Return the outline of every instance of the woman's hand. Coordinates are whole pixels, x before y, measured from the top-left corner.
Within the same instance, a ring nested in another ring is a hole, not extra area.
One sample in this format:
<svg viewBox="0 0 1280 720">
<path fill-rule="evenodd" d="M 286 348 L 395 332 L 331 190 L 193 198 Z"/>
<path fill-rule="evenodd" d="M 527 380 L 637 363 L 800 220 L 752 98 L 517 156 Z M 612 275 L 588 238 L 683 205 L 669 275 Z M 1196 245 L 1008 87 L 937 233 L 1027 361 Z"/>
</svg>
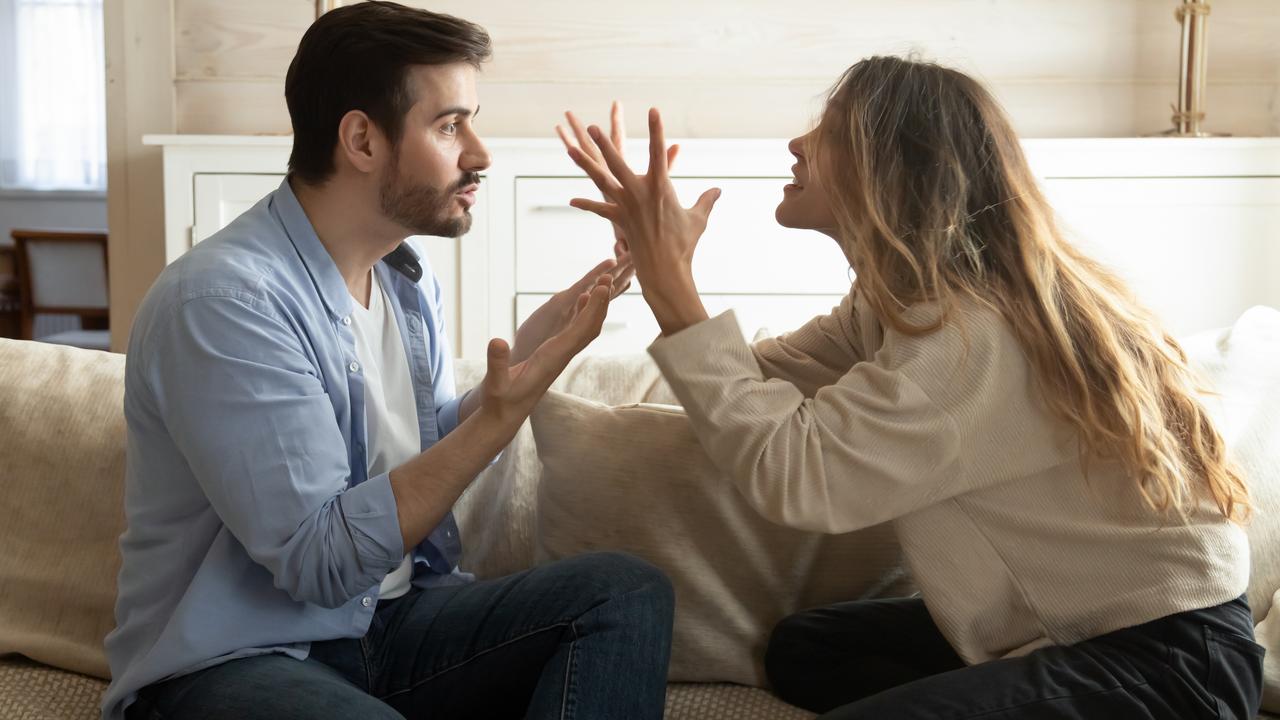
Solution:
<svg viewBox="0 0 1280 720">
<path fill-rule="evenodd" d="M 602 168 L 607 168 L 600 150 L 591 139 L 585 127 L 572 111 L 565 111 L 565 117 L 574 136 L 559 125 L 555 125 L 555 130 L 567 150 L 571 151 L 576 146 L 588 155 Z M 610 140 L 620 157 L 625 158 L 626 131 L 622 104 L 618 101 L 613 101 L 610 113 Z M 613 223 L 615 238 L 614 252 L 619 264 L 623 263 L 629 251 L 623 230 L 617 223 Z M 679 151 L 679 145 L 672 145 L 667 151 L 668 167 L 673 166 Z"/>
<path fill-rule="evenodd" d="M 644 295 L 665 335 L 671 334 L 707 318 L 692 277 L 692 258 L 698 241 L 705 230 L 709 215 L 720 194 L 718 187 L 706 190 L 691 209 L 681 206 L 669 177 L 669 157 L 660 116 L 655 108 L 649 112 L 650 146 L 649 171 L 638 177 L 598 127 L 590 126 L 588 135 L 603 161 L 603 165 L 580 147 L 568 146 L 569 155 L 590 177 L 605 197 L 604 202 L 579 198 L 572 199 L 571 206 L 600 215 L 622 228 Z"/>
</svg>

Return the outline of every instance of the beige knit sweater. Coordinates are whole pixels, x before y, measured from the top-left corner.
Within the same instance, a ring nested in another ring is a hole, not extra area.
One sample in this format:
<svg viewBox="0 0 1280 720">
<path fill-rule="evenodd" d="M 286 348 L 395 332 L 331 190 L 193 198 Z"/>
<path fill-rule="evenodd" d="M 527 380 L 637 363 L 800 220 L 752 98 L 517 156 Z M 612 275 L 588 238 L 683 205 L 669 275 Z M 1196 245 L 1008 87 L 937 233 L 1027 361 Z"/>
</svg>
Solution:
<svg viewBox="0 0 1280 720">
<path fill-rule="evenodd" d="M 883 330 L 854 292 L 837 308 L 785 336 L 747 346 L 731 311 L 655 342 L 649 350 L 686 409 L 694 429 L 710 457 L 761 514 L 781 524 L 836 534 L 891 521 L 933 618 L 958 653 L 970 664 L 1021 653 L 1049 644 L 1068 644 L 1174 613 L 1216 605 L 1243 594 L 1248 582 L 1248 546 L 1243 529 L 1224 520 L 1206 499 L 1185 521 L 1148 510 L 1132 481 L 1117 464 L 1094 460 L 1085 479 L 1073 433 L 1042 406 L 1025 356 L 1003 319 L 987 309 L 966 312 L 962 323 L 919 338 Z"/>
</svg>

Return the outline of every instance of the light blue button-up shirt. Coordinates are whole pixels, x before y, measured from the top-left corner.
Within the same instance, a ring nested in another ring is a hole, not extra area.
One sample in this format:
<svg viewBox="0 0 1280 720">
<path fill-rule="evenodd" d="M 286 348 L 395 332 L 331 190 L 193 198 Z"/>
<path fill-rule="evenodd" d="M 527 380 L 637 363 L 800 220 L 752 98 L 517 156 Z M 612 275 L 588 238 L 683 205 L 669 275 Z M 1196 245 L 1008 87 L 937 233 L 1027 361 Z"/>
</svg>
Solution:
<svg viewBox="0 0 1280 720">
<path fill-rule="evenodd" d="M 404 552 L 394 498 L 387 474 L 367 478 L 364 385 L 350 324 L 353 298 L 286 181 L 253 208 L 163 270 L 136 315 L 127 356 L 125 406 L 128 431 L 125 509 L 128 527 L 122 538 L 115 628 L 105 640 L 113 681 L 103 697 L 103 717 L 118 720 L 139 689 L 158 681 L 241 657 L 274 651 L 305 659 L 312 641 L 363 636 L 371 622 L 382 578 L 401 563 Z M 457 425 L 459 408 L 437 281 L 420 250 L 415 253 L 424 270 L 419 282 L 384 261 L 375 266 L 403 338 L 413 382 L 422 448 L 426 449 Z M 469 581 L 454 565 L 461 548 L 451 514 L 414 552 L 416 586 Z"/>
</svg>

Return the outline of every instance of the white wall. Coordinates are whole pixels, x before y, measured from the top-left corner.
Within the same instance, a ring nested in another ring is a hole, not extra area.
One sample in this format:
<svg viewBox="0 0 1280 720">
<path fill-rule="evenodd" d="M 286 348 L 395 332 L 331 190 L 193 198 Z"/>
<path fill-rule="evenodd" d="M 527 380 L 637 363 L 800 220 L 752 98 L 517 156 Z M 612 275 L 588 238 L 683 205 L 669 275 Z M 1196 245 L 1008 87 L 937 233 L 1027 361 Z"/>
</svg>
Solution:
<svg viewBox="0 0 1280 720">
<path fill-rule="evenodd" d="M 0 245 L 11 245 L 11 229 L 88 229 L 101 230 L 107 227 L 106 197 L 68 197 L 60 193 L 0 194 Z"/>
</svg>

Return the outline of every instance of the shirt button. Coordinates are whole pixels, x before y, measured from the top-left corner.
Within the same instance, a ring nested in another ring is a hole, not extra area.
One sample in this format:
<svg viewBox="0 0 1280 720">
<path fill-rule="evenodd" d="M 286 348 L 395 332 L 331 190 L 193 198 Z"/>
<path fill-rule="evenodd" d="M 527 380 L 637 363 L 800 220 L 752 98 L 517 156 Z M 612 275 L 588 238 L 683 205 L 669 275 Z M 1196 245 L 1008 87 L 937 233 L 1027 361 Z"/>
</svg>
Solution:
<svg viewBox="0 0 1280 720">
<path fill-rule="evenodd" d="M 407 318 L 407 323 L 408 329 L 412 332 L 416 332 L 418 328 L 418 321 L 415 316 L 411 316 Z"/>
<path fill-rule="evenodd" d="M 350 316 L 345 316 L 341 319 L 342 325 L 346 325 L 350 326 L 352 321 Z"/>
<path fill-rule="evenodd" d="M 361 602 L 362 606 L 366 607 L 370 607 L 372 604 L 372 599 L 366 596 L 362 598 Z"/>
<path fill-rule="evenodd" d="M 352 361 L 348 366 L 351 373 L 357 373 L 360 369 L 359 363 Z"/>
<path fill-rule="evenodd" d="M 453 531 L 451 530 L 446 530 L 445 534 L 446 538 L 452 538 L 453 536 Z"/>
</svg>

